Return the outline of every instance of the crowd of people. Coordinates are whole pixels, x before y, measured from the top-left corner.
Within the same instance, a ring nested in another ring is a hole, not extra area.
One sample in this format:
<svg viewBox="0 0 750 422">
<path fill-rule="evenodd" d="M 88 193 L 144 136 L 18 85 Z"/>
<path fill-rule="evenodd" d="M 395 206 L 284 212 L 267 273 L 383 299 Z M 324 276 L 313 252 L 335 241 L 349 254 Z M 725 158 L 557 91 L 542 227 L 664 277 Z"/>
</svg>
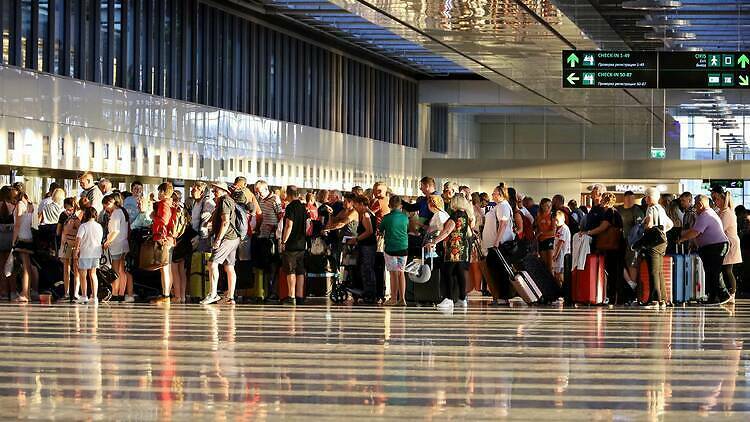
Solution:
<svg viewBox="0 0 750 422">
<path fill-rule="evenodd" d="M 514 297 L 509 274 L 499 282 L 503 288 L 491 288 L 487 256 L 493 251 L 516 256 L 538 256 L 560 287 L 559 303 L 571 302 L 570 273 L 587 254 L 600 254 L 606 263 L 606 304 L 664 307 L 670 303 L 662 261 L 666 254 L 699 254 L 705 274 L 707 304 L 734 301 L 737 285 L 733 266 L 742 262 L 740 238 L 750 234 L 747 209 L 733 206 L 731 194 L 719 185 L 712 188 L 710 196 L 684 193 L 676 197 L 649 187 L 641 199 L 627 191 L 620 200 L 599 183 L 592 186 L 589 207 L 558 195 L 536 201 L 501 183 L 490 193 L 472 192 L 469 187 L 447 182 L 440 193 L 433 179 L 425 176 L 420 182 L 421 197 L 407 198 L 392 194 L 384 183 L 378 181 L 370 190 L 357 187 L 348 192 L 322 190 L 304 192 L 295 186 L 275 190 L 262 180 L 250 185 L 243 176 L 230 183 L 193 182 L 187 199 L 167 181 L 159 185 L 156 191 L 146 196 L 143 183 L 132 181 L 129 191 L 116 191 L 108 179 L 97 180 L 88 171 L 79 177 L 80 192 L 66 192 L 54 182 L 38 205 L 31 202 L 21 182 L 0 188 L 0 263 L 5 263 L 0 278 L 0 294 L 22 304 L 32 300 L 32 293 L 44 290 L 39 280 L 51 270 L 43 262 L 59 263 L 63 292 L 59 300 L 80 303 L 97 302 L 103 277 L 114 301 L 135 302 L 134 273 L 137 269 L 160 273 L 160 294 L 150 300 L 156 303 L 184 303 L 192 299 L 204 304 L 235 304 L 238 285 L 252 282 L 236 271 L 237 260 L 252 260 L 264 275 L 254 280 L 265 284 L 265 300 L 299 305 L 305 303 L 308 257 L 314 249 L 330 255 L 337 273 L 345 266 L 344 255 L 356 260 L 344 285 L 356 286 L 362 301 L 398 307 L 422 300 L 410 297 L 409 280 L 415 273 L 413 261 L 440 275 L 434 304 L 443 309 L 468 306 L 467 293 L 473 289 L 492 296 L 492 305 L 504 305 Z M 190 298 L 187 286 L 194 253 L 210 254 L 204 298 Z M 644 261 L 650 282 L 644 295 L 639 267 Z M 285 283 L 287 297 L 279 297 L 279 283 Z M 387 298 L 383 282 L 390 279 L 390 294 Z"/>
</svg>

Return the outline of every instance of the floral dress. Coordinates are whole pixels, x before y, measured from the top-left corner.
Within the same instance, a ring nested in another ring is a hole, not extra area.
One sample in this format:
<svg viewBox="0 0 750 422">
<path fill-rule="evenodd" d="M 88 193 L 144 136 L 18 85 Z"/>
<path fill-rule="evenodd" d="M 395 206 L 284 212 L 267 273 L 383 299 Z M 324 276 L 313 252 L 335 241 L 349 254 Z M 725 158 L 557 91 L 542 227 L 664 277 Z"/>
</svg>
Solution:
<svg viewBox="0 0 750 422">
<path fill-rule="evenodd" d="M 445 262 L 469 262 L 471 250 L 471 238 L 469 234 L 470 226 L 468 216 L 466 212 L 462 211 L 455 211 L 451 217 L 455 224 L 455 228 L 446 240 L 445 251 Z"/>
</svg>

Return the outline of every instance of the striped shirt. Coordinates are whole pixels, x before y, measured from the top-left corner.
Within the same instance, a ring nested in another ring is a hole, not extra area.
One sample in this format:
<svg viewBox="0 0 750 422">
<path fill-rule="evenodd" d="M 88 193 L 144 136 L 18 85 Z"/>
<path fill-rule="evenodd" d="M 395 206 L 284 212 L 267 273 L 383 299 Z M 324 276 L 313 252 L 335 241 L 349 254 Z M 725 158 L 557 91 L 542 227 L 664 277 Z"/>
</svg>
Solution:
<svg viewBox="0 0 750 422">
<path fill-rule="evenodd" d="M 260 201 L 260 205 L 262 216 L 262 226 L 260 230 L 259 236 L 265 238 L 272 237 L 276 230 L 279 220 L 278 216 L 282 213 L 281 202 L 278 196 L 274 194 L 271 194 Z"/>
</svg>

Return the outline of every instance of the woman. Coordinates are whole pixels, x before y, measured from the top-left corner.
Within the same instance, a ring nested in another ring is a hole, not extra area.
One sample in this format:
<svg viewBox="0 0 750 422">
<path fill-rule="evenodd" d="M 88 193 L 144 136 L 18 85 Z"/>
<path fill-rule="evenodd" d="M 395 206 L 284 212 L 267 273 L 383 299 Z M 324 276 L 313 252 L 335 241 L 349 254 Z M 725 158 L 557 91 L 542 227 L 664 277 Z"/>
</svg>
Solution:
<svg viewBox="0 0 750 422">
<path fill-rule="evenodd" d="M 79 228 L 76 236 L 77 240 L 78 264 L 81 295 L 76 299 L 76 303 L 85 304 L 89 302 L 87 294 L 87 280 L 91 280 L 91 287 L 92 293 L 91 300 L 94 304 L 98 304 L 98 277 L 96 272 L 102 255 L 102 243 L 104 236 L 102 227 L 97 221 L 98 214 L 96 210 L 93 206 L 88 206 L 83 209 L 82 223 Z"/>
<path fill-rule="evenodd" d="M 15 196 L 18 193 L 9 186 L 5 186 L 0 189 L 0 263 L 4 264 L 7 260 L 11 252 L 13 239 L 15 207 Z M 6 277 L 4 271 L 0 271 L 0 295 L 7 298 L 11 292 L 15 293 L 15 283 L 13 277 Z"/>
<path fill-rule="evenodd" d="M 120 193 L 113 193 L 103 198 L 103 205 L 104 211 L 108 213 L 109 217 L 108 221 L 107 234 L 103 247 L 108 253 L 111 259 L 112 269 L 116 271 L 118 275 L 118 279 L 113 283 L 112 290 L 113 296 L 122 296 L 125 302 L 133 302 L 132 291 L 132 279 L 129 273 L 125 269 L 125 258 L 129 250 L 128 238 L 129 232 L 129 217 L 126 210 L 123 207 L 123 201 Z M 126 288 L 128 293 L 126 298 Z"/>
<path fill-rule="evenodd" d="M 666 289 L 665 278 L 663 272 L 663 259 L 667 248 L 666 233 L 673 228 L 673 223 L 662 206 L 658 202 L 660 199 L 660 194 L 658 190 L 654 188 L 647 188 L 645 194 L 645 200 L 647 208 L 642 224 L 649 239 L 654 239 L 650 244 L 646 245 L 640 250 L 640 254 L 647 263 L 649 278 L 651 281 L 651 297 L 649 303 L 641 303 L 648 308 L 660 307 L 666 309 Z"/>
<path fill-rule="evenodd" d="M 74 273 L 74 285 L 79 286 L 78 267 L 78 259 L 75 253 L 77 246 L 77 235 L 78 229 L 81 223 L 82 212 L 79 208 L 76 198 L 71 197 L 64 199 L 64 210 L 60 215 L 58 219 L 57 235 L 61 240 L 58 256 L 63 263 L 63 274 L 64 294 L 61 301 L 71 301 L 70 288 L 70 275 L 72 268 Z M 77 295 L 77 286 L 74 294 Z"/>
<path fill-rule="evenodd" d="M 306 235 L 308 238 L 313 236 L 314 232 L 314 222 L 319 222 L 318 207 L 316 203 L 314 194 L 310 191 L 311 192 L 307 192 L 305 199 L 305 204 L 308 218 L 307 223 L 306 231 Z"/>
<path fill-rule="evenodd" d="M 376 230 L 377 224 L 377 220 L 374 214 L 368 210 L 369 201 L 366 197 L 362 196 L 355 197 L 355 208 L 359 216 L 359 224 L 357 228 L 356 236 L 350 239 L 348 243 L 351 245 L 355 245 L 358 252 L 358 259 L 357 263 L 359 268 L 361 281 L 363 286 L 365 303 L 374 304 L 379 295 L 377 291 L 375 269 L 375 260 L 377 245 Z"/>
<path fill-rule="evenodd" d="M 430 245 L 437 244 L 444 242 L 443 262 L 441 266 L 441 284 L 443 300 L 437 307 L 444 310 L 453 309 L 454 303 L 460 306 L 467 307 L 466 292 L 466 277 L 469 263 L 471 247 L 471 239 L 470 228 L 474 220 L 473 209 L 469 201 L 462 195 L 454 195 L 451 201 L 450 208 L 453 214 L 445 223 L 439 235 Z M 453 295 L 457 290 L 458 296 Z"/>
<path fill-rule="evenodd" d="M 551 207 L 552 203 L 549 198 L 543 198 L 539 203 L 540 208 L 535 220 L 536 232 L 536 238 L 538 242 L 539 255 L 551 274 L 553 270 L 553 264 L 552 260 L 555 232 L 554 221 L 552 217 Z"/>
<path fill-rule="evenodd" d="M 32 229 L 32 224 L 34 216 L 34 206 L 25 193 L 17 188 L 19 200 L 15 212 L 15 218 L 13 236 L 14 253 L 16 251 L 21 260 L 22 268 L 21 278 L 22 284 L 22 289 L 20 294 L 15 301 L 21 303 L 25 303 L 29 302 L 29 287 L 37 285 L 38 273 L 36 269 L 31 263 L 31 256 L 34 252 L 34 247 Z"/>
<path fill-rule="evenodd" d="M 162 287 L 162 295 L 151 302 L 156 303 L 169 303 L 171 300 L 172 277 L 170 264 L 172 255 L 172 250 L 175 244 L 175 239 L 171 237 L 171 232 L 175 214 L 173 206 L 173 201 L 172 197 L 174 190 L 172 183 L 166 182 L 159 185 L 157 189 L 158 193 L 158 200 L 154 205 L 152 230 L 154 242 L 160 244 L 168 250 L 168 264 L 160 268 Z"/>
<path fill-rule="evenodd" d="M 191 241 L 192 235 L 186 232 L 175 241 L 176 245 L 174 249 L 170 266 L 173 284 L 173 289 L 174 303 L 186 303 L 187 272 L 185 259 L 191 255 L 192 250 Z M 174 218 L 176 218 L 178 213 L 185 213 L 186 211 L 182 202 L 182 195 L 180 191 L 174 191 L 172 195 Z"/>
<path fill-rule="evenodd" d="M 607 297 L 610 304 L 624 304 L 629 298 L 625 297 L 623 272 L 624 262 L 624 239 L 622 233 L 623 223 L 622 218 L 615 208 L 616 196 L 610 192 L 606 192 L 601 195 L 599 206 L 603 209 L 602 219 L 598 227 L 588 231 L 587 234 L 595 238 L 595 247 L 597 252 L 605 255 L 605 268 L 609 276 L 607 284 Z"/>
<path fill-rule="evenodd" d="M 733 270 L 733 265 L 743 263 L 740 246 L 740 240 L 737 228 L 737 217 L 733 209 L 733 202 L 731 192 L 727 191 L 723 186 L 713 186 L 711 195 L 719 210 L 719 214 L 725 234 L 729 240 L 729 249 L 723 260 L 722 272 L 723 280 L 729 292 L 730 296 L 729 302 L 734 303 L 737 285 Z"/>
</svg>

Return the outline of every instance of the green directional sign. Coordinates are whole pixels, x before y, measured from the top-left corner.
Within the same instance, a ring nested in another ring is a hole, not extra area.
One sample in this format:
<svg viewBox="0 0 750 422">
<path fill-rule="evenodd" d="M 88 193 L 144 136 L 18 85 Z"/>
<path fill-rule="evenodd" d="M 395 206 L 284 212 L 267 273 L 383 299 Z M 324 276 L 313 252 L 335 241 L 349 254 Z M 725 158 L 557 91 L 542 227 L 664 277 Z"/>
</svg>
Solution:
<svg viewBox="0 0 750 422">
<path fill-rule="evenodd" d="M 567 61 L 567 62 L 570 66 L 571 67 L 575 67 L 578 62 L 580 61 L 578 57 L 575 53 L 572 53 L 568 56 Z"/>
<path fill-rule="evenodd" d="M 566 79 L 570 85 L 575 85 L 577 84 L 575 83 L 581 79 L 577 76 L 576 77 L 576 73 L 570 73 Z"/>
<path fill-rule="evenodd" d="M 744 54 L 742 54 L 737 60 L 737 64 L 743 69 L 745 69 L 750 62 L 750 58 L 748 58 L 748 56 Z"/>
<path fill-rule="evenodd" d="M 666 155 L 666 150 L 663 148 L 651 148 L 651 158 L 654 159 L 665 159 Z"/>
<path fill-rule="evenodd" d="M 744 75 L 740 74 L 738 77 L 739 85 L 742 86 L 750 86 L 750 77 L 747 76 L 749 75 Z"/>
</svg>

